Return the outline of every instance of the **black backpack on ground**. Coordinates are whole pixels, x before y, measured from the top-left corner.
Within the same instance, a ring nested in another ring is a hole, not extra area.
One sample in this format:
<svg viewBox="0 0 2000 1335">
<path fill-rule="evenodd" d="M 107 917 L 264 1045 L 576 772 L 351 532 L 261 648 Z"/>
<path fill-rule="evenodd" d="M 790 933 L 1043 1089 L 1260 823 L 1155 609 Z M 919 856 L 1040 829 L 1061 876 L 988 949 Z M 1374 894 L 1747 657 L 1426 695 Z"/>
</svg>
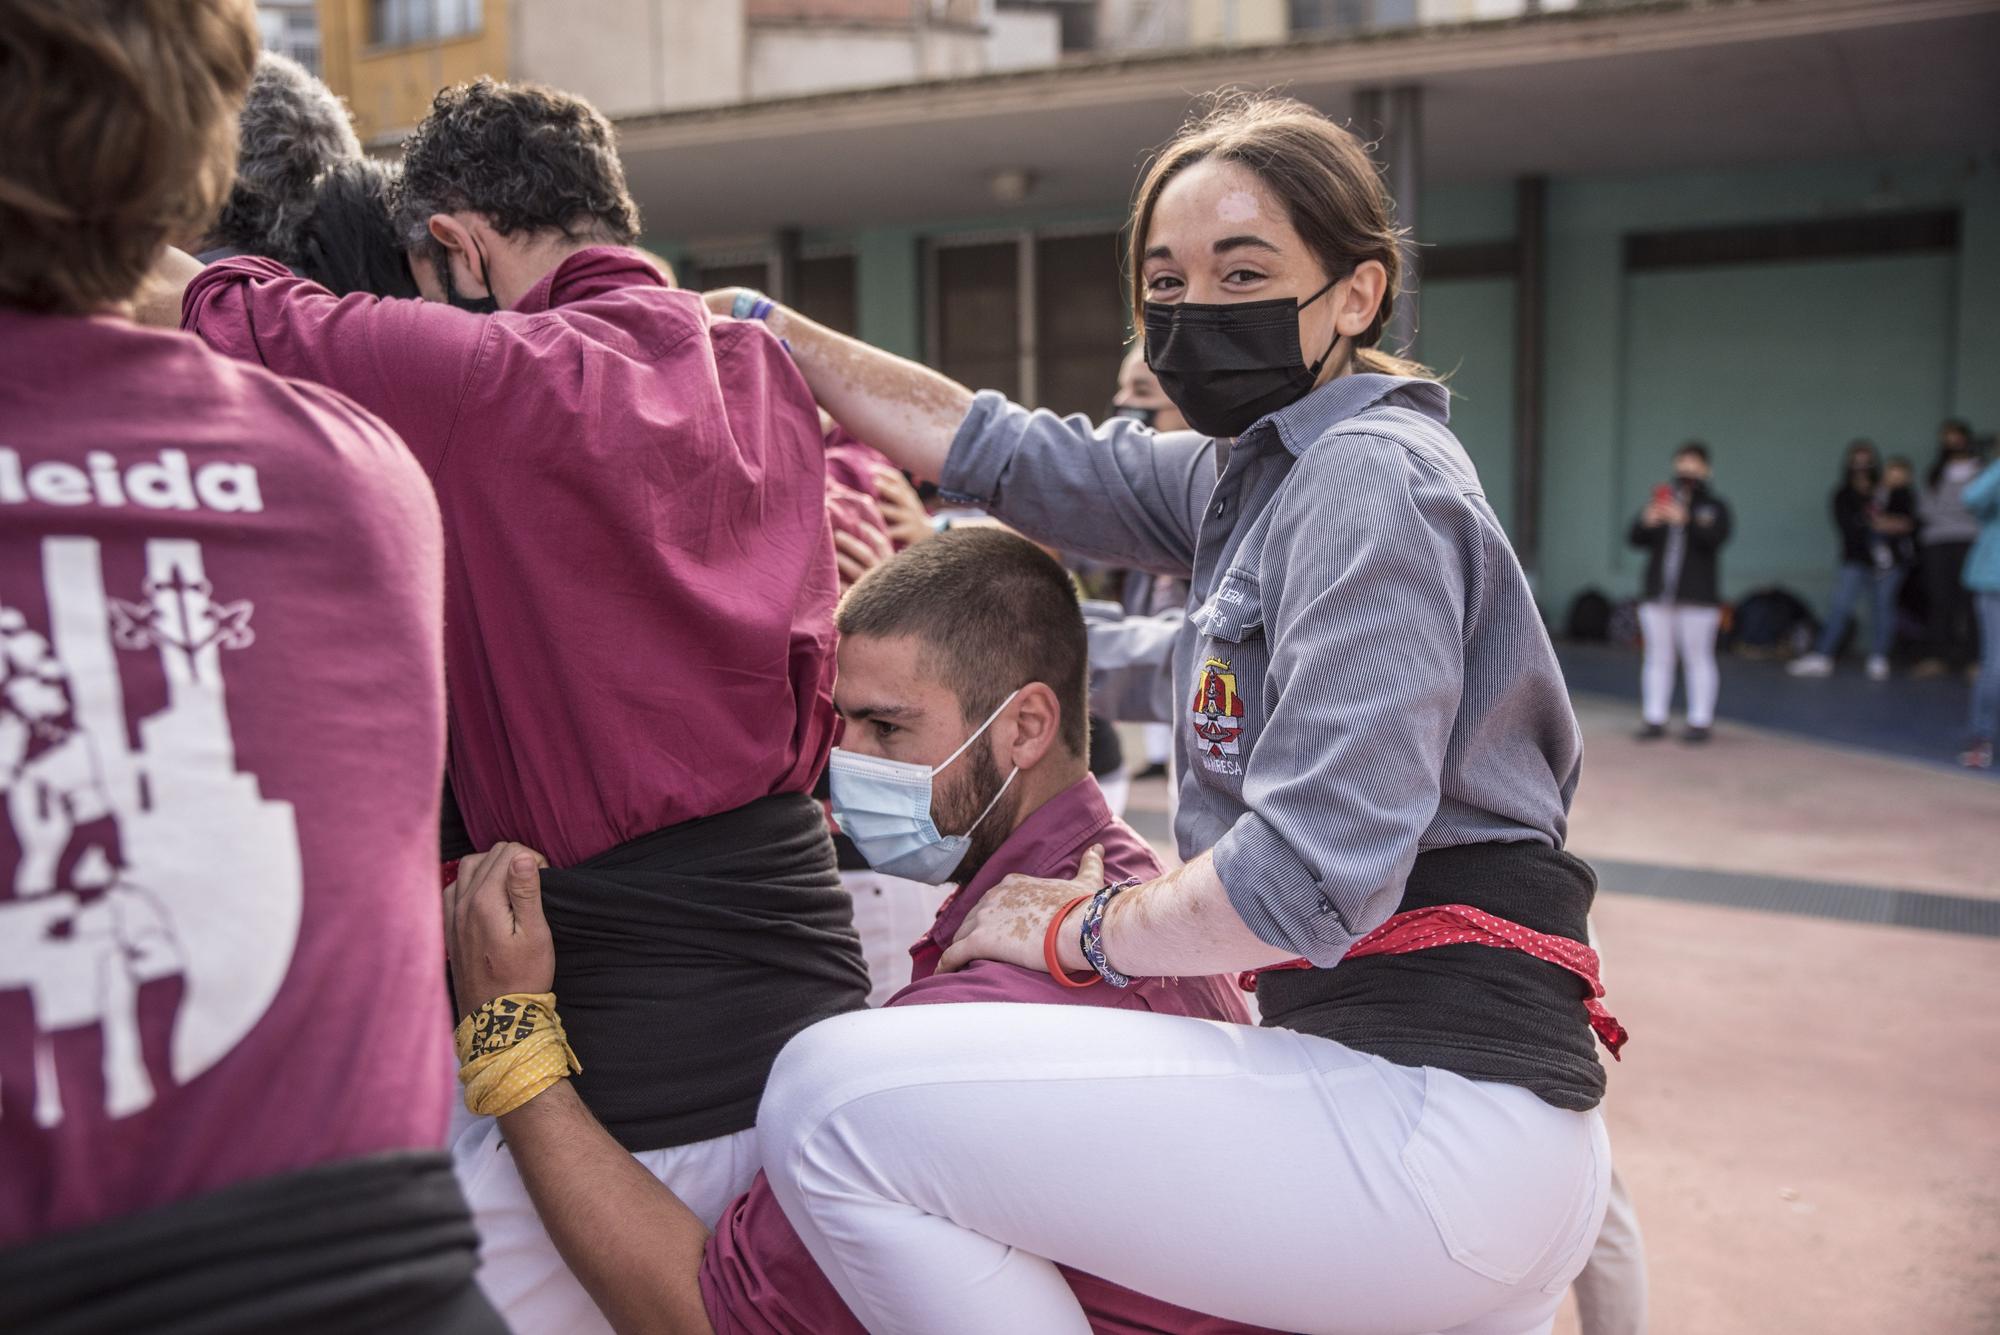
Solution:
<svg viewBox="0 0 2000 1335">
<path fill-rule="evenodd" d="M 1734 647 L 1747 657 L 1792 657 L 1810 650 L 1819 633 L 1819 622 L 1805 602 L 1787 589 L 1773 585 L 1751 593 L 1736 605 L 1734 619 Z"/>
<path fill-rule="evenodd" d="M 1566 635 L 1569 640 L 1577 642 L 1604 642 L 1609 636 L 1613 609 L 1610 600 L 1601 590 L 1590 588 L 1577 593 L 1570 606 L 1566 626 Z"/>
</svg>

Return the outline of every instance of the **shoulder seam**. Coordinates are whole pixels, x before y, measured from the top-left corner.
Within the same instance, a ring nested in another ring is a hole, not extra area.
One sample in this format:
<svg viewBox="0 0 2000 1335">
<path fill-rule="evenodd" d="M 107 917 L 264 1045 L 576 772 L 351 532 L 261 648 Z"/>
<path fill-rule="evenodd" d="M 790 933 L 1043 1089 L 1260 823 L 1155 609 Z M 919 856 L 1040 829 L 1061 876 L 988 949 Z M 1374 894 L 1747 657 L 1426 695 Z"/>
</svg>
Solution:
<svg viewBox="0 0 2000 1335">
<path fill-rule="evenodd" d="M 499 324 L 498 320 L 489 320 L 461 383 L 459 395 L 454 407 L 452 420 L 439 453 L 435 477 L 441 476 L 452 453 L 464 408 L 482 368 Z"/>
</svg>

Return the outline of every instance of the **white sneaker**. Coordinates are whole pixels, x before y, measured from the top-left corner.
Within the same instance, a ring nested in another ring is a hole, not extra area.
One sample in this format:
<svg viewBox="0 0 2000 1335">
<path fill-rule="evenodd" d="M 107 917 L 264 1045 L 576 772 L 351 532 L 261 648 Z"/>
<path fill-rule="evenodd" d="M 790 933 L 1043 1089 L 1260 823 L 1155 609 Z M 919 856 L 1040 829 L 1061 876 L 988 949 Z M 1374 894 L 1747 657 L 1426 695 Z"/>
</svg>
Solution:
<svg viewBox="0 0 2000 1335">
<path fill-rule="evenodd" d="M 1830 676 L 1833 670 L 1833 661 L 1826 655 L 1814 652 L 1803 655 L 1787 665 L 1786 670 L 1790 676 L 1805 678 L 1821 678 Z"/>
<path fill-rule="evenodd" d="M 1866 670 L 1868 678 L 1872 681 L 1879 682 L 1889 680 L 1891 673 L 1890 664 L 1886 657 L 1879 655 L 1871 655 L 1867 661 Z"/>
</svg>

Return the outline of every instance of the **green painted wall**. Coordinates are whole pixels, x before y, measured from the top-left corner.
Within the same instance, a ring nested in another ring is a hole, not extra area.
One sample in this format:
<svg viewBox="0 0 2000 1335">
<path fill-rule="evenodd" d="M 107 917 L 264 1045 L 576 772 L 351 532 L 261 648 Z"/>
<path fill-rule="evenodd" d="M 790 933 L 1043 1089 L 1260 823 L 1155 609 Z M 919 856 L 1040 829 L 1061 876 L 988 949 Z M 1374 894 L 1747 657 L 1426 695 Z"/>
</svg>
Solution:
<svg viewBox="0 0 2000 1335">
<path fill-rule="evenodd" d="M 923 316 L 919 234 L 909 228 L 866 230 L 855 235 L 858 336 L 866 342 L 907 357 L 923 356 Z"/>
<path fill-rule="evenodd" d="M 1952 162 L 1858 163 L 1761 171 L 1552 182 L 1550 193 L 1546 439 L 1540 596 L 1557 616 L 1577 589 L 1595 584 L 1616 595 L 1636 590 L 1639 569 L 1622 544 L 1623 528 L 1678 439 L 1704 435 L 1718 451 L 1718 482 L 1739 512 L 1739 536 L 1724 557 L 1727 593 L 1782 579 L 1814 603 L 1824 599 L 1832 556 L 1824 509 L 1841 446 L 1854 435 L 1871 435 L 1886 448 L 1927 455 L 1937 419 L 1957 411 L 1988 432 L 2000 413 L 2000 196 L 1994 163 Z M 1938 208 L 1963 209 L 1960 253 L 1624 274 L 1621 240 L 1629 232 Z"/>
<path fill-rule="evenodd" d="M 1726 588 L 1733 594 L 1779 579 L 1816 603 L 1825 596 L 1831 544 L 1822 512 L 1840 447 L 1851 435 L 1870 434 L 1887 448 L 1923 455 L 1940 416 L 1965 415 L 1984 433 L 2000 425 L 2000 159 L 1842 162 L 1769 169 L 1551 181 L 1548 199 L 1545 431 L 1539 595 L 1557 617 L 1577 590 L 1595 584 L 1618 596 L 1637 589 L 1638 568 L 1623 546 L 1623 528 L 1677 441 L 1699 434 L 1718 450 L 1718 483 L 1739 510 L 1739 537 L 1725 557 Z M 1512 522 L 1513 279 L 1436 280 L 1420 289 L 1417 356 L 1451 376 L 1454 422 L 1503 521 Z M 1956 207 L 1962 219 L 1959 253 L 1625 274 L 1621 243 L 1634 232 Z M 899 226 L 808 238 L 852 245 L 857 256 L 861 334 L 907 356 L 922 352 L 922 241 L 928 236 L 1086 225 L 1117 229 L 1123 214 L 1110 202 L 1100 210 L 1024 211 L 935 227 Z M 1420 200 L 1418 237 L 1425 245 L 1504 240 L 1513 230 L 1514 187 L 1505 181 L 1432 189 Z"/>
<path fill-rule="evenodd" d="M 1670 451 L 1690 436 L 1706 440 L 1714 452 L 1717 488 L 1735 508 L 1736 531 L 1723 556 L 1724 595 L 1733 599 L 1766 582 L 1781 582 L 1816 602 L 1826 594 L 1837 553 L 1827 506 L 1846 444 L 1858 436 L 1921 461 L 1930 453 L 1935 423 L 1949 401 L 1955 256 L 1927 254 L 1866 259 L 1643 273 L 1626 278 L 1622 339 L 1624 393 L 1613 486 L 1621 506 L 1611 518 L 1628 523 L 1654 484 L 1667 478 Z M 1637 590 L 1643 569 L 1641 554 L 1619 546 L 1614 589 Z"/>
<path fill-rule="evenodd" d="M 1477 468 L 1489 502 L 1511 533 L 1514 501 L 1513 456 L 1515 279 L 1508 277 L 1428 282 L 1421 291 L 1421 324 L 1414 353 L 1443 376 L 1452 393 L 1451 425 Z"/>
<path fill-rule="evenodd" d="M 1961 218 L 1960 265 L 1957 305 L 1957 354 L 1953 379 L 1954 414 L 1969 419 L 1979 431 L 1990 433 L 2000 424 L 2000 158 L 1990 158 L 1981 170 L 1968 175 Z"/>
</svg>

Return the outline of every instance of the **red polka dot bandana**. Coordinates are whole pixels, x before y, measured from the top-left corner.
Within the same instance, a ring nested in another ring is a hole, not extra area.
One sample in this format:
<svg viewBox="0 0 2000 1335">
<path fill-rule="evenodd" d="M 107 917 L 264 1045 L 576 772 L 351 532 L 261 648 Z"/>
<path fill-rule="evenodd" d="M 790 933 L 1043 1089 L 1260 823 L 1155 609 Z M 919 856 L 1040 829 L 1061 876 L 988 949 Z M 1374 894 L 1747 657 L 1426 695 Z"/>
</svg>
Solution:
<svg viewBox="0 0 2000 1335">
<path fill-rule="evenodd" d="M 1522 952 L 1562 968 L 1579 978 L 1589 990 L 1584 1004 L 1592 1028 L 1616 1060 L 1630 1033 L 1604 1007 L 1599 956 L 1589 945 L 1567 938 L 1540 933 L 1466 905 L 1441 905 L 1399 913 L 1356 941 L 1343 959 L 1350 960 L 1372 956 L 1405 954 L 1450 945 L 1471 944 Z M 1254 991 L 1257 973 L 1314 966 L 1302 959 L 1243 974 L 1239 982 L 1245 991 Z"/>
</svg>

